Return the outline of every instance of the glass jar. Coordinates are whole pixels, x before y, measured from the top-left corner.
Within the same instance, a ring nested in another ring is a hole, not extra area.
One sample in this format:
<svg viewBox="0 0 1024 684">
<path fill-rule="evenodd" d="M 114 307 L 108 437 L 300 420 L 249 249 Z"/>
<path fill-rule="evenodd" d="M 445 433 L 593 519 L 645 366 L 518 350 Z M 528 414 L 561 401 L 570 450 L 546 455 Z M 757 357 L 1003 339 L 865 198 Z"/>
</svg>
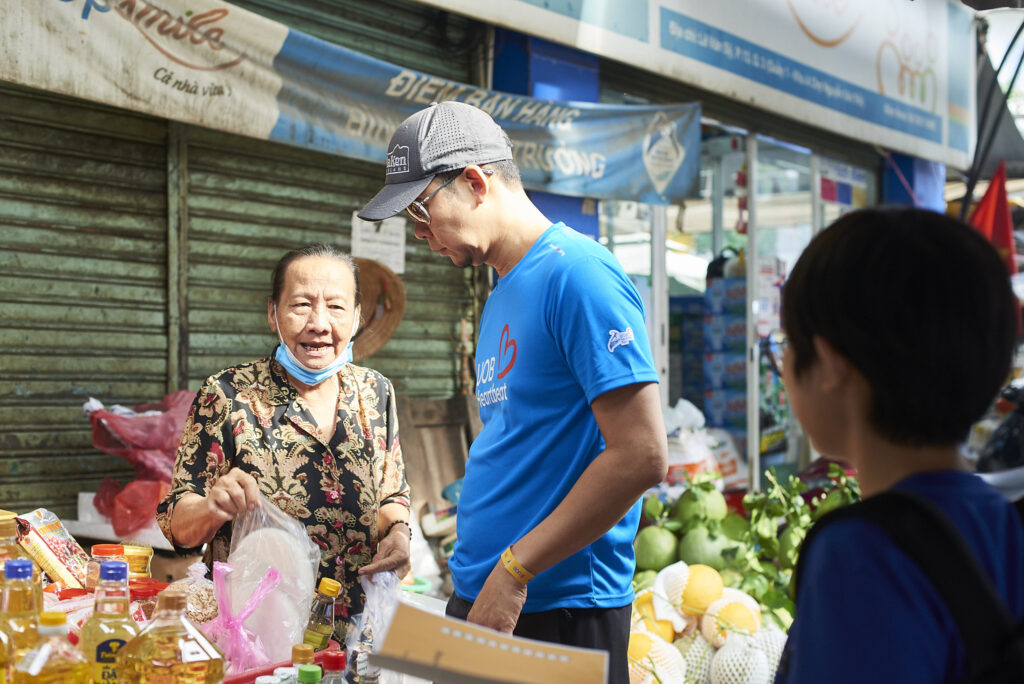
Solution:
<svg viewBox="0 0 1024 684">
<path fill-rule="evenodd" d="M 150 566 L 154 552 L 152 548 L 141 546 L 123 545 L 124 554 L 129 566 L 129 579 L 136 578 L 147 578 L 151 577 L 151 571 Z"/>
<path fill-rule="evenodd" d="M 99 582 L 100 570 L 100 563 L 108 561 L 126 561 L 124 553 L 124 547 L 119 544 L 99 544 L 91 546 L 91 557 L 86 566 L 85 588 L 90 591 L 95 590 Z"/>
<path fill-rule="evenodd" d="M 130 578 L 129 583 L 130 597 L 132 602 L 136 604 L 138 609 L 142 614 L 146 622 L 152 619 L 156 607 L 158 594 L 164 589 L 168 587 L 168 583 L 163 582 L 150 578 Z"/>
</svg>

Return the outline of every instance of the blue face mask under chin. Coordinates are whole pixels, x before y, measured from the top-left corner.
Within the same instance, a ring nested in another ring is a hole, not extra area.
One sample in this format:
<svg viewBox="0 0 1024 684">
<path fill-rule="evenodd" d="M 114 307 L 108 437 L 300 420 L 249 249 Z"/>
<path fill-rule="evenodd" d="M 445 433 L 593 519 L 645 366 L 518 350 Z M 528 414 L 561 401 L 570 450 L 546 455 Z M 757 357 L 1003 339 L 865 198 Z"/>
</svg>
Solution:
<svg viewBox="0 0 1024 684">
<path fill-rule="evenodd" d="M 328 366 L 322 369 L 312 369 L 300 362 L 284 342 L 280 332 L 280 325 L 277 319 L 277 310 L 275 305 L 275 322 L 277 326 L 280 343 L 275 352 L 275 358 L 292 377 L 307 385 L 315 386 L 338 373 L 344 366 L 352 361 L 353 342 L 349 342 L 342 355 Z M 358 322 L 358 316 L 353 326 L 353 335 Z"/>
</svg>

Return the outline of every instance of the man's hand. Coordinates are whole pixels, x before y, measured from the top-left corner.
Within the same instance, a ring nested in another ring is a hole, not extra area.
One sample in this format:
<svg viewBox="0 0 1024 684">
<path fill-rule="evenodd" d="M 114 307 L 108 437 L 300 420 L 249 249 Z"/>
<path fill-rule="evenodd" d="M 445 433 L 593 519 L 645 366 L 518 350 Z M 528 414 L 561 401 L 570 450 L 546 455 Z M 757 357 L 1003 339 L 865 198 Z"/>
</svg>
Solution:
<svg viewBox="0 0 1024 684">
<path fill-rule="evenodd" d="M 499 562 L 488 576 L 467 617 L 468 622 L 491 628 L 508 634 L 512 633 L 516 625 L 527 597 L 527 587 L 519 582 Z"/>
<path fill-rule="evenodd" d="M 214 530 L 224 523 L 232 520 L 240 513 L 247 510 L 253 510 L 259 506 L 259 492 L 256 480 L 248 473 L 238 468 L 233 468 L 219 478 L 205 497 L 208 509 L 208 514 L 216 523 Z"/>
<path fill-rule="evenodd" d="M 387 536 L 378 543 L 377 551 L 370 563 L 358 570 L 358 575 L 367 575 L 394 570 L 400 579 L 405 577 L 411 571 L 409 528 L 409 524 L 396 524 L 391 529 Z"/>
</svg>

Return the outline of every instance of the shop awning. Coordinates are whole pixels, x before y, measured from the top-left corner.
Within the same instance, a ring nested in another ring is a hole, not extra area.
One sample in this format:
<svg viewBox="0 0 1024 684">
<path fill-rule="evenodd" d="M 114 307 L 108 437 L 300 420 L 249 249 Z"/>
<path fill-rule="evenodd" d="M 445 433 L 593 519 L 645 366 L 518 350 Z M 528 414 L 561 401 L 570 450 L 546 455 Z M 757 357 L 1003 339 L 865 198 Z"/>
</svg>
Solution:
<svg viewBox="0 0 1024 684">
<path fill-rule="evenodd" d="M 1005 160 L 1008 178 L 1024 178 L 1024 141 L 1007 106 L 1002 101 L 1002 91 L 998 85 L 992 89 L 992 108 L 999 107 L 998 118 L 995 123 L 995 136 L 986 160 L 978 177 L 987 179 L 992 177 L 1001 160 Z M 979 144 L 989 132 L 993 119 L 993 113 L 989 111 L 987 127 L 981 120 L 981 112 L 984 107 L 984 99 L 996 77 L 995 70 L 990 60 L 986 57 L 981 58 L 977 81 L 978 121 L 978 138 Z"/>
<path fill-rule="evenodd" d="M 681 203 L 696 179 L 700 154 L 700 107 L 698 103 L 640 106 L 550 101 L 497 92 L 407 69 L 326 42 L 220 0 L 85 0 L 81 3 L 0 2 L 0 79 L 210 128 L 383 164 L 391 134 L 404 118 L 434 101 L 460 100 L 487 110 L 510 134 L 524 183 L 529 188 L 570 196 L 641 201 L 656 204 Z"/>
</svg>

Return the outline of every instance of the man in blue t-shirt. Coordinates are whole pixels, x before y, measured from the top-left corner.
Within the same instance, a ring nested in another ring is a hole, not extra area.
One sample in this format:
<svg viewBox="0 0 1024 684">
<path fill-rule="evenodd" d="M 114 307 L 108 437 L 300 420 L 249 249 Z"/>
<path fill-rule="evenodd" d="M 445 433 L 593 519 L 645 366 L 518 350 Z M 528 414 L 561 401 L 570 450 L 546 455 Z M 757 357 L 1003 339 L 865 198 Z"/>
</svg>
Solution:
<svg viewBox="0 0 1024 684">
<path fill-rule="evenodd" d="M 658 388 L 639 295 L 613 256 L 604 248 L 561 223 L 553 223 L 534 206 L 523 189 L 507 135 L 484 111 L 465 104 L 445 101 L 414 114 L 401 124 L 389 143 L 385 186 L 360 213 L 361 218 L 378 221 L 406 209 L 415 221 L 414 234 L 459 267 L 488 264 L 500 277 L 483 310 L 476 350 L 476 395 L 484 427 L 471 448 L 459 504 L 458 541 L 449 563 L 455 590 L 447 613 L 521 636 L 608 651 L 610 682 L 628 681 L 626 654 L 635 563 L 632 544 L 639 521 L 639 497 L 666 476 L 667 448 Z"/>
</svg>

